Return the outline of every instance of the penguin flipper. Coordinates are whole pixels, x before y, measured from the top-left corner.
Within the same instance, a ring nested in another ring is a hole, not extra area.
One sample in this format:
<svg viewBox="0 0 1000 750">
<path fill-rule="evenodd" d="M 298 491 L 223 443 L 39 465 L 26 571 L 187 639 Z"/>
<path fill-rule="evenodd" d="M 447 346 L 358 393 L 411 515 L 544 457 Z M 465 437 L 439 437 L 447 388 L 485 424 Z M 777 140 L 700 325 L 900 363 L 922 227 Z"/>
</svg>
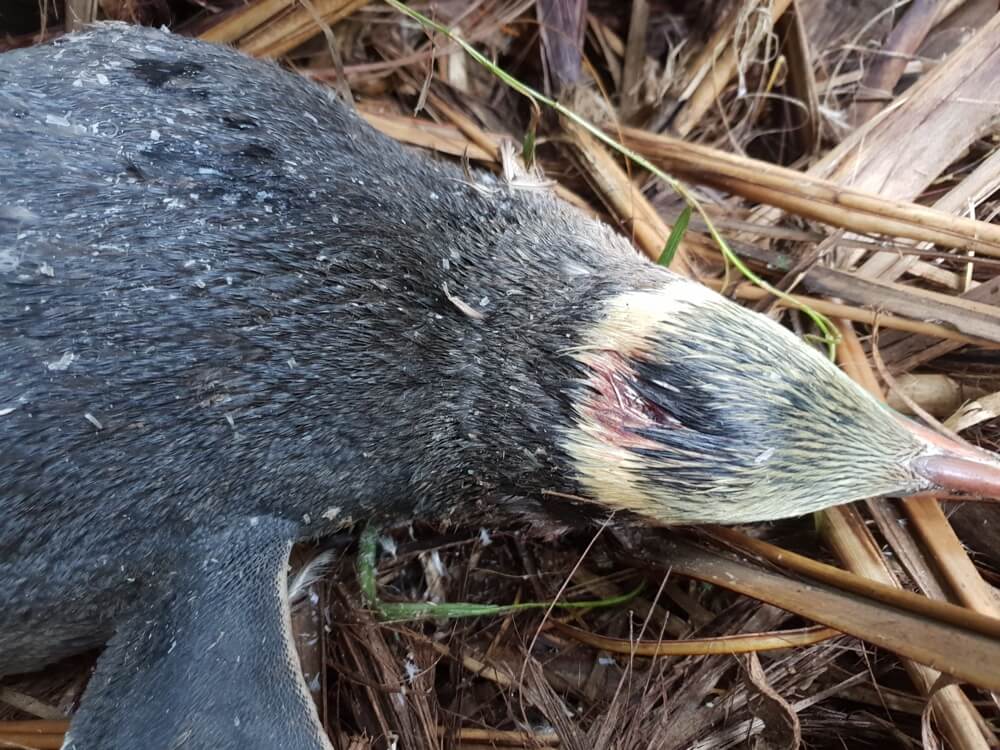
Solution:
<svg viewBox="0 0 1000 750">
<path fill-rule="evenodd" d="M 101 657 L 68 733 L 62 750 L 134 750 L 142 748 L 197 750 L 332 750 L 302 677 L 291 639 L 287 594 L 286 568 L 295 528 L 291 523 L 271 518 L 259 517 L 206 536 L 188 548 L 167 593 L 120 625 Z"/>
</svg>

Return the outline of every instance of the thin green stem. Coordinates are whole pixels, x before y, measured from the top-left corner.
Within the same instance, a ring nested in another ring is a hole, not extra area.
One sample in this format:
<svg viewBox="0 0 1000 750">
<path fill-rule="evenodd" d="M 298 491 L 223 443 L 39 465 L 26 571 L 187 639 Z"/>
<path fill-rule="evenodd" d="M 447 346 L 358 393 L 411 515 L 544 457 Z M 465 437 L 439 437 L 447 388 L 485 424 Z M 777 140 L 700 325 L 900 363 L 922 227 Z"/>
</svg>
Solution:
<svg viewBox="0 0 1000 750">
<path fill-rule="evenodd" d="M 377 596 L 376 570 L 376 552 L 378 531 L 373 525 L 367 525 L 361 533 L 357 563 L 360 586 L 365 603 L 384 621 L 400 621 L 430 618 L 444 618 L 449 619 L 466 617 L 497 616 L 531 610 L 547 609 L 554 605 L 550 602 L 531 602 L 507 605 L 468 603 L 394 603 L 384 602 Z M 590 609 L 614 607 L 629 601 L 640 593 L 645 584 L 641 583 L 634 589 L 624 594 L 598 600 L 578 602 L 556 602 L 554 606 L 564 609 Z"/>
</svg>

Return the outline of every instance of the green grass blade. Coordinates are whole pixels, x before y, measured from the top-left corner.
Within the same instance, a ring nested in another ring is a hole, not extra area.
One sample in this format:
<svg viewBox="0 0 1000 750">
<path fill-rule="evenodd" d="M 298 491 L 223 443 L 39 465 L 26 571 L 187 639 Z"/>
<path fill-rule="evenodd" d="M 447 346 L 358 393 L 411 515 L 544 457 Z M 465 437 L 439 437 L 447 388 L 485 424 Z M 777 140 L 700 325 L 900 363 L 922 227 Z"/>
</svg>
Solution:
<svg viewBox="0 0 1000 750">
<path fill-rule="evenodd" d="M 657 263 L 664 267 L 669 267 L 674 258 L 686 231 L 692 214 L 692 207 L 688 204 L 682 212 L 673 226 L 664 248 L 658 259 Z"/>
<path fill-rule="evenodd" d="M 533 602 L 505 605 L 470 603 L 392 603 L 380 601 L 377 594 L 376 573 L 377 542 L 378 532 L 374 526 L 368 525 L 363 530 L 360 537 L 357 564 L 360 587 L 365 605 L 374 611 L 382 621 L 403 621 L 430 618 L 455 619 L 467 617 L 498 616 L 532 610 L 547 609 L 554 606 L 563 609 L 589 609 L 614 607 L 627 602 L 639 594 L 644 587 L 644 583 L 624 594 L 597 600 L 577 602 Z"/>
</svg>

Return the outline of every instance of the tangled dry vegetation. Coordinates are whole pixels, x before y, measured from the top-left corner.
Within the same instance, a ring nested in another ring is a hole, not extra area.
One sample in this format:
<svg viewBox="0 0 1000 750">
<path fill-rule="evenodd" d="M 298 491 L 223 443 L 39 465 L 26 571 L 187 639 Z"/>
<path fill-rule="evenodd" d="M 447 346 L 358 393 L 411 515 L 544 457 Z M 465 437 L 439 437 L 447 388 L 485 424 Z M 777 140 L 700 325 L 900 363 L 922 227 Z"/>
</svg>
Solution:
<svg viewBox="0 0 1000 750">
<path fill-rule="evenodd" d="M 550 529 L 413 528 L 382 531 L 377 579 L 382 600 L 508 603 L 604 600 L 644 587 L 624 603 L 582 611 L 551 607 L 500 616 L 383 622 L 361 603 L 352 538 L 324 542 L 326 566 L 295 603 L 294 618 L 303 666 L 336 748 L 543 748 L 912 747 L 984 749 L 997 744 L 1000 675 L 1000 506 L 921 497 L 832 509 L 815 518 L 734 530 Z M 562 101 L 689 186 L 739 255 L 762 277 L 835 320 L 843 338 L 837 355 L 847 373 L 901 410 L 940 420 L 979 446 L 1000 448 L 1000 161 L 996 125 L 1000 118 L 1000 21 L 996 0 L 689 0 L 443 0 L 414 3 L 519 78 Z M 0 48 L 31 44 L 98 17 L 161 25 L 275 59 L 351 95 L 372 124 L 401 141 L 488 169 L 517 171 L 533 159 L 551 189 L 630 234 L 638 249 L 657 259 L 684 204 L 673 191 L 612 153 L 581 129 L 517 95 L 457 47 L 379 2 L 349 0 L 9 0 L 0 13 Z M 0 747 L 58 748 L 66 719 L 87 680 L 91 660 L 0 683 Z M 728 269 L 701 220 L 693 217 L 672 265 L 809 335 L 809 319 Z M 308 561 L 323 549 L 301 549 L 295 558 Z"/>
</svg>

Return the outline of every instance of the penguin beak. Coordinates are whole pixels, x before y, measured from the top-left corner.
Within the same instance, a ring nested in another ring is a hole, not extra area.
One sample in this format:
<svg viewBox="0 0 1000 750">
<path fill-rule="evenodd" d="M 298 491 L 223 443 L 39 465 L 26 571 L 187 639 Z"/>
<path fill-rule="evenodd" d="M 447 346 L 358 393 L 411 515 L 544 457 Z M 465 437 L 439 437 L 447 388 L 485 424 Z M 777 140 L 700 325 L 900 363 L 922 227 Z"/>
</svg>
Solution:
<svg viewBox="0 0 1000 750">
<path fill-rule="evenodd" d="M 939 434 L 908 419 L 901 418 L 909 431 L 934 448 L 934 452 L 915 458 L 910 466 L 916 474 L 935 486 L 948 490 L 964 492 L 984 497 L 1000 498 L 1000 458 L 974 447 Z"/>
</svg>

